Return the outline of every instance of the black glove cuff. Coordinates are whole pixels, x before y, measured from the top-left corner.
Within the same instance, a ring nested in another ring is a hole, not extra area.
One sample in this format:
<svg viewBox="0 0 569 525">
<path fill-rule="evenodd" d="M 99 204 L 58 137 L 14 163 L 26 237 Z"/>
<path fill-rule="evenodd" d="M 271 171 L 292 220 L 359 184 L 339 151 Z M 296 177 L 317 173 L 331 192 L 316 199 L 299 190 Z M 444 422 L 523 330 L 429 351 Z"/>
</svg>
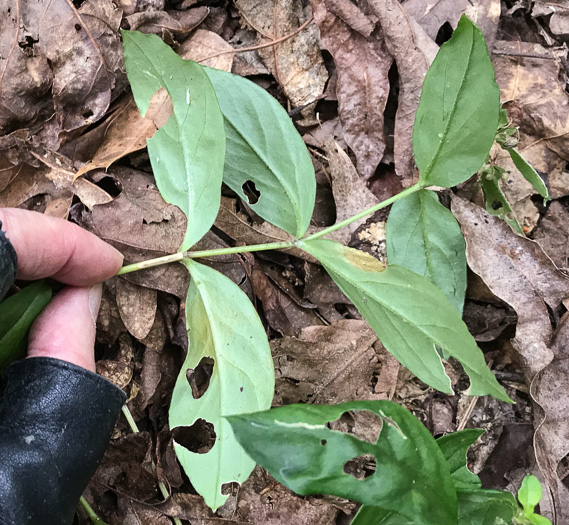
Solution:
<svg viewBox="0 0 569 525">
<path fill-rule="evenodd" d="M 17 267 L 17 256 L 15 250 L 3 231 L 2 230 L 2 223 L 0 220 L 0 300 L 5 296 L 16 277 Z"/>
<path fill-rule="evenodd" d="M 70 363 L 52 358 L 38 357 L 17 361 L 8 368 L 6 390 L 0 402 L 0 503 L 0 524 L 59 525 L 71 523 L 80 496 L 95 471 L 108 443 L 118 414 L 127 397 L 123 391 L 102 377 Z"/>
</svg>

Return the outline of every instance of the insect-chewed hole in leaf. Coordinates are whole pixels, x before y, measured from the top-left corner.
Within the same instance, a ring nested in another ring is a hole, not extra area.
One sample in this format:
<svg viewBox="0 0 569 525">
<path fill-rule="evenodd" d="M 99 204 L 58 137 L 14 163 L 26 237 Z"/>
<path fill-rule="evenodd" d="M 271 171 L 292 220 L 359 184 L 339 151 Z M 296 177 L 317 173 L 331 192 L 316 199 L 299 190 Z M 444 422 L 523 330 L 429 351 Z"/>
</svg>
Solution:
<svg viewBox="0 0 569 525">
<path fill-rule="evenodd" d="M 491 206 L 493 210 L 497 210 L 503 207 L 502 203 L 499 201 L 497 200 L 493 202 Z"/>
<path fill-rule="evenodd" d="M 451 38 L 453 33 L 453 29 L 450 23 L 447 20 L 439 29 L 435 39 L 436 44 L 440 46 L 446 42 Z"/>
<path fill-rule="evenodd" d="M 237 496 L 240 487 L 239 483 L 235 482 L 231 482 L 227 483 L 223 483 L 221 486 L 221 494 L 225 495 L 236 496 Z"/>
<path fill-rule="evenodd" d="M 117 198 L 121 193 L 122 189 L 119 182 L 113 178 L 109 176 L 104 177 L 95 184 L 106 192 L 113 198 Z"/>
<path fill-rule="evenodd" d="M 258 202 L 261 195 L 254 182 L 248 179 L 242 186 L 242 190 L 247 198 L 249 204 L 253 205 Z"/>
<path fill-rule="evenodd" d="M 325 446 L 327 444 L 327 440 L 326 439 L 322 439 L 320 442 L 322 446 Z"/>
<path fill-rule="evenodd" d="M 188 369 L 186 372 L 186 377 L 191 389 L 193 398 L 198 399 L 202 397 L 208 389 L 214 366 L 214 360 L 209 357 L 203 357 L 195 369 Z"/>
<path fill-rule="evenodd" d="M 372 455 L 364 455 L 350 459 L 345 463 L 343 468 L 344 472 L 358 479 L 364 479 L 372 475 L 376 470 L 377 463 L 375 457 Z"/>
<path fill-rule="evenodd" d="M 359 411 L 349 411 L 345 412 L 337 419 L 326 424 L 329 429 L 351 434 L 361 440 L 372 444 L 376 444 L 382 427 L 382 418 L 372 412 L 365 410 Z"/>
<path fill-rule="evenodd" d="M 200 418 L 195 423 L 190 426 L 183 426 L 174 428 L 172 432 L 173 437 L 176 442 L 192 452 L 203 454 L 209 452 L 214 445 L 216 440 L 216 434 L 213 424 Z"/>
</svg>

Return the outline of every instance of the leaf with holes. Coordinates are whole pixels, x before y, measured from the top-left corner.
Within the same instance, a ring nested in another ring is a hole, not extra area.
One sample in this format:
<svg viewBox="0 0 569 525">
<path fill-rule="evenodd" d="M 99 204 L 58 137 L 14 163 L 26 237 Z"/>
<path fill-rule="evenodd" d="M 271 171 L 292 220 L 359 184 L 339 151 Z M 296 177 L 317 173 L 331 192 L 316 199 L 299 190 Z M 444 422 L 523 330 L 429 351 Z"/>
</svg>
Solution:
<svg viewBox="0 0 569 525">
<path fill-rule="evenodd" d="M 29 285 L 0 303 L 0 318 L 2 322 L 0 326 L 0 369 L 6 368 L 12 361 L 24 357 L 27 340 L 27 335 L 32 324 L 51 299 L 52 293 L 48 284 L 42 280 Z"/>
<path fill-rule="evenodd" d="M 505 172 L 502 167 L 488 165 L 479 171 L 481 184 L 484 197 L 486 211 L 492 215 L 498 217 L 503 220 L 514 230 L 519 234 L 524 235 L 523 231 L 514 211 L 502 190 L 499 182 Z"/>
<path fill-rule="evenodd" d="M 176 454 L 197 492 L 203 496 L 207 505 L 215 510 L 227 500 L 228 496 L 221 493 L 222 484 L 234 482 L 242 483 L 247 479 L 255 465 L 238 443 L 225 416 L 266 409 L 271 405 L 274 388 L 274 371 L 270 349 L 264 329 L 253 305 L 237 285 L 217 271 L 188 259 L 183 260 L 191 275 L 191 281 L 186 303 L 186 320 L 189 339 L 189 351 L 174 388 L 168 421 L 176 439 L 176 428 L 206 422 L 215 435 L 215 442 L 209 451 L 202 453 L 190 450 L 181 443 L 175 441 Z"/>
<path fill-rule="evenodd" d="M 390 263 L 400 265 L 428 279 L 440 288 L 458 313 L 462 315 L 466 286 L 466 265 L 465 242 L 459 226 L 451 212 L 440 203 L 436 194 L 428 190 L 421 190 L 398 201 L 392 206 L 386 226 L 387 256 Z"/>
<path fill-rule="evenodd" d="M 252 207 L 256 213 L 269 222 L 297 237 L 303 236 L 307 231 L 314 209 L 316 185 L 313 165 L 303 141 L 286 112 L 274 98 L 257 85 L 241 77 L 222 71 L 205 67 L 206 72 L 215 88 L 224 117 L 227 146 L 224 174 L 224 182 Z"/>
<path fill-rule="evenodd" d="M 248 453 L 276 479 L 298 494 L 330 494 L 357 501 L 399 514 L 416 525 L 457 525 L 456 495 L 446 462 L 434 439 L 420 421 L 405 409 L 390 401 L 360 401 L 333 405 L 290 405 L 252 414 L 235 416 L 228 418 L 238 440 Z M 325 424 L 337 420 L 345 411 L 371 411 L 382 419 L 381 431 L 376 444 L 361 440 L 354 436 L 329 429 Z M 376 466 L 375 472 L 361 480 L 345 472 L 346 462 L 366 455 Z M 432 486 L 433 480 L 437 481 L 437 491 Z"/>
<path fill-rule="evenodd" d="M 437 287 L 425 278 L 400 266 L 392 265 L 386 268 L 376 259 L 365 253 L 328 240 L 311 240 L 297 243 L 299 247 L 318 259 L 339 287 L 350 299 L 377 334 L 386 349 L 421 380 L 443 392 L 452 393 L 451 385 L 435 346 L 440 348 L 459 361 L 470 378 L 469 395 L 491 395 L 503 401 L 511 401 L 485 363 L 484 357 L 460 316 Z"/>
<path fill-rule="evenodd" d="M 487 159 L 497 131 L 500 108 L 499 89 L 494 78 L 494 71 L 482 33 L 466 16 L 462 16 L 451 39 L 442 46 L 426 75 L 423 85 L 419 106 L 416 113 L 413 134 L 413 150 L 421 181 L 428 185 L 451 187 L 464 181 L 477 171 Z"/>
<path fill-rule="evenodd" d="M 173 113 L 164 126 L 157 130 L 153 137 L 147 140 L 148 151 L 157 185 L 165 201 L 179 206 L 188 218 L 186 235 L 178 251 L 186 251 L 206 234 L 215 220 L 220 204 L 225 148 L 223 117 L 213 88 L 202 67 L 195 62 L 182 59 L 157 36 L 136 32 L 122 31 L 126 72 L 131 85 L 135 101 L 142 115 L 146 114 L 153 95 L 161 89 L 166 89 L 172 101 Z"/>
</svg>

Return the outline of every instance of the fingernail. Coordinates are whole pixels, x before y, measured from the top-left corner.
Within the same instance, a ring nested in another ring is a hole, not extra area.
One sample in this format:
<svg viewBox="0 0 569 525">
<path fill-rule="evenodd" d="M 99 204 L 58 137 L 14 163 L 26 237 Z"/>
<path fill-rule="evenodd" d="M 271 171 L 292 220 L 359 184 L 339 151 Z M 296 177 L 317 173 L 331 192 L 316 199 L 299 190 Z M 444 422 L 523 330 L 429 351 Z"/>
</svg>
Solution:
<svg viewBox="0 0 569 525">
<path fill-rule="evenodd" d="M 94 324 L 96 324 L 97 319 L 101 301 L 102 293 L 102 282 L 93 286 L 89 291 L 89 307 L 90 311 Z"/>
</svg>

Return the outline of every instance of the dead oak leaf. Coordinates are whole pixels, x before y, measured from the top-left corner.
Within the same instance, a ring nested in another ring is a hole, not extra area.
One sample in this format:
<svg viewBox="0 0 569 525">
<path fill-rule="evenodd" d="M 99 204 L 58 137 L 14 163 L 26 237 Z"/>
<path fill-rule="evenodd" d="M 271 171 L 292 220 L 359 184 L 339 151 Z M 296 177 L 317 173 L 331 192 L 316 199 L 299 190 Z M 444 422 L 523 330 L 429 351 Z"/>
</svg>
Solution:
<svg viewBox="0 0 569 525">
<path fill-rule="evenodd" d="M 412 149 L 412 132 L 415 114 L 418 106 L 424 78 L 431 63 L 438 51 L 438 47 L 419 25 L 411 18 L 403 6 L 395 0 L 368 0 L 370 6 L 379 19 L 387 48 L 395 60 L 398 69 L 400 89 L 395 123 L 394 146 L 395 169 L 405 188 L 418 180 L 418 175 L 414 160 Z"/>
<path fill-rule="evenodd" d="M 312 4 L 315 20 L 320 30 L 321 39 L 324 45 L 333 56 L 338 75 L 336 87 L 336 93 L 338 101 L 338 112 L 344 133 L 344 139 L 356 156 L 358 170 L 365 180 L 372 177 L 383 156 L 385 148 L 384 123 L 384 112 L 389 92 L 388 73 L 392 63 L 392 59 L 386 48 L 381 34 L 362 35 L 358 26 L 359 31 L 352 28 L 345 20 L 367 22 L 373 31 L 373 23 L 351 2 L 333 2 L 332 6 L 344 16 L 337 16 L 330 11 L 329 3 L 322 0 L 313 0 Z M 353 7 L 344 7 L 346 3 Z"/>
</svg>

